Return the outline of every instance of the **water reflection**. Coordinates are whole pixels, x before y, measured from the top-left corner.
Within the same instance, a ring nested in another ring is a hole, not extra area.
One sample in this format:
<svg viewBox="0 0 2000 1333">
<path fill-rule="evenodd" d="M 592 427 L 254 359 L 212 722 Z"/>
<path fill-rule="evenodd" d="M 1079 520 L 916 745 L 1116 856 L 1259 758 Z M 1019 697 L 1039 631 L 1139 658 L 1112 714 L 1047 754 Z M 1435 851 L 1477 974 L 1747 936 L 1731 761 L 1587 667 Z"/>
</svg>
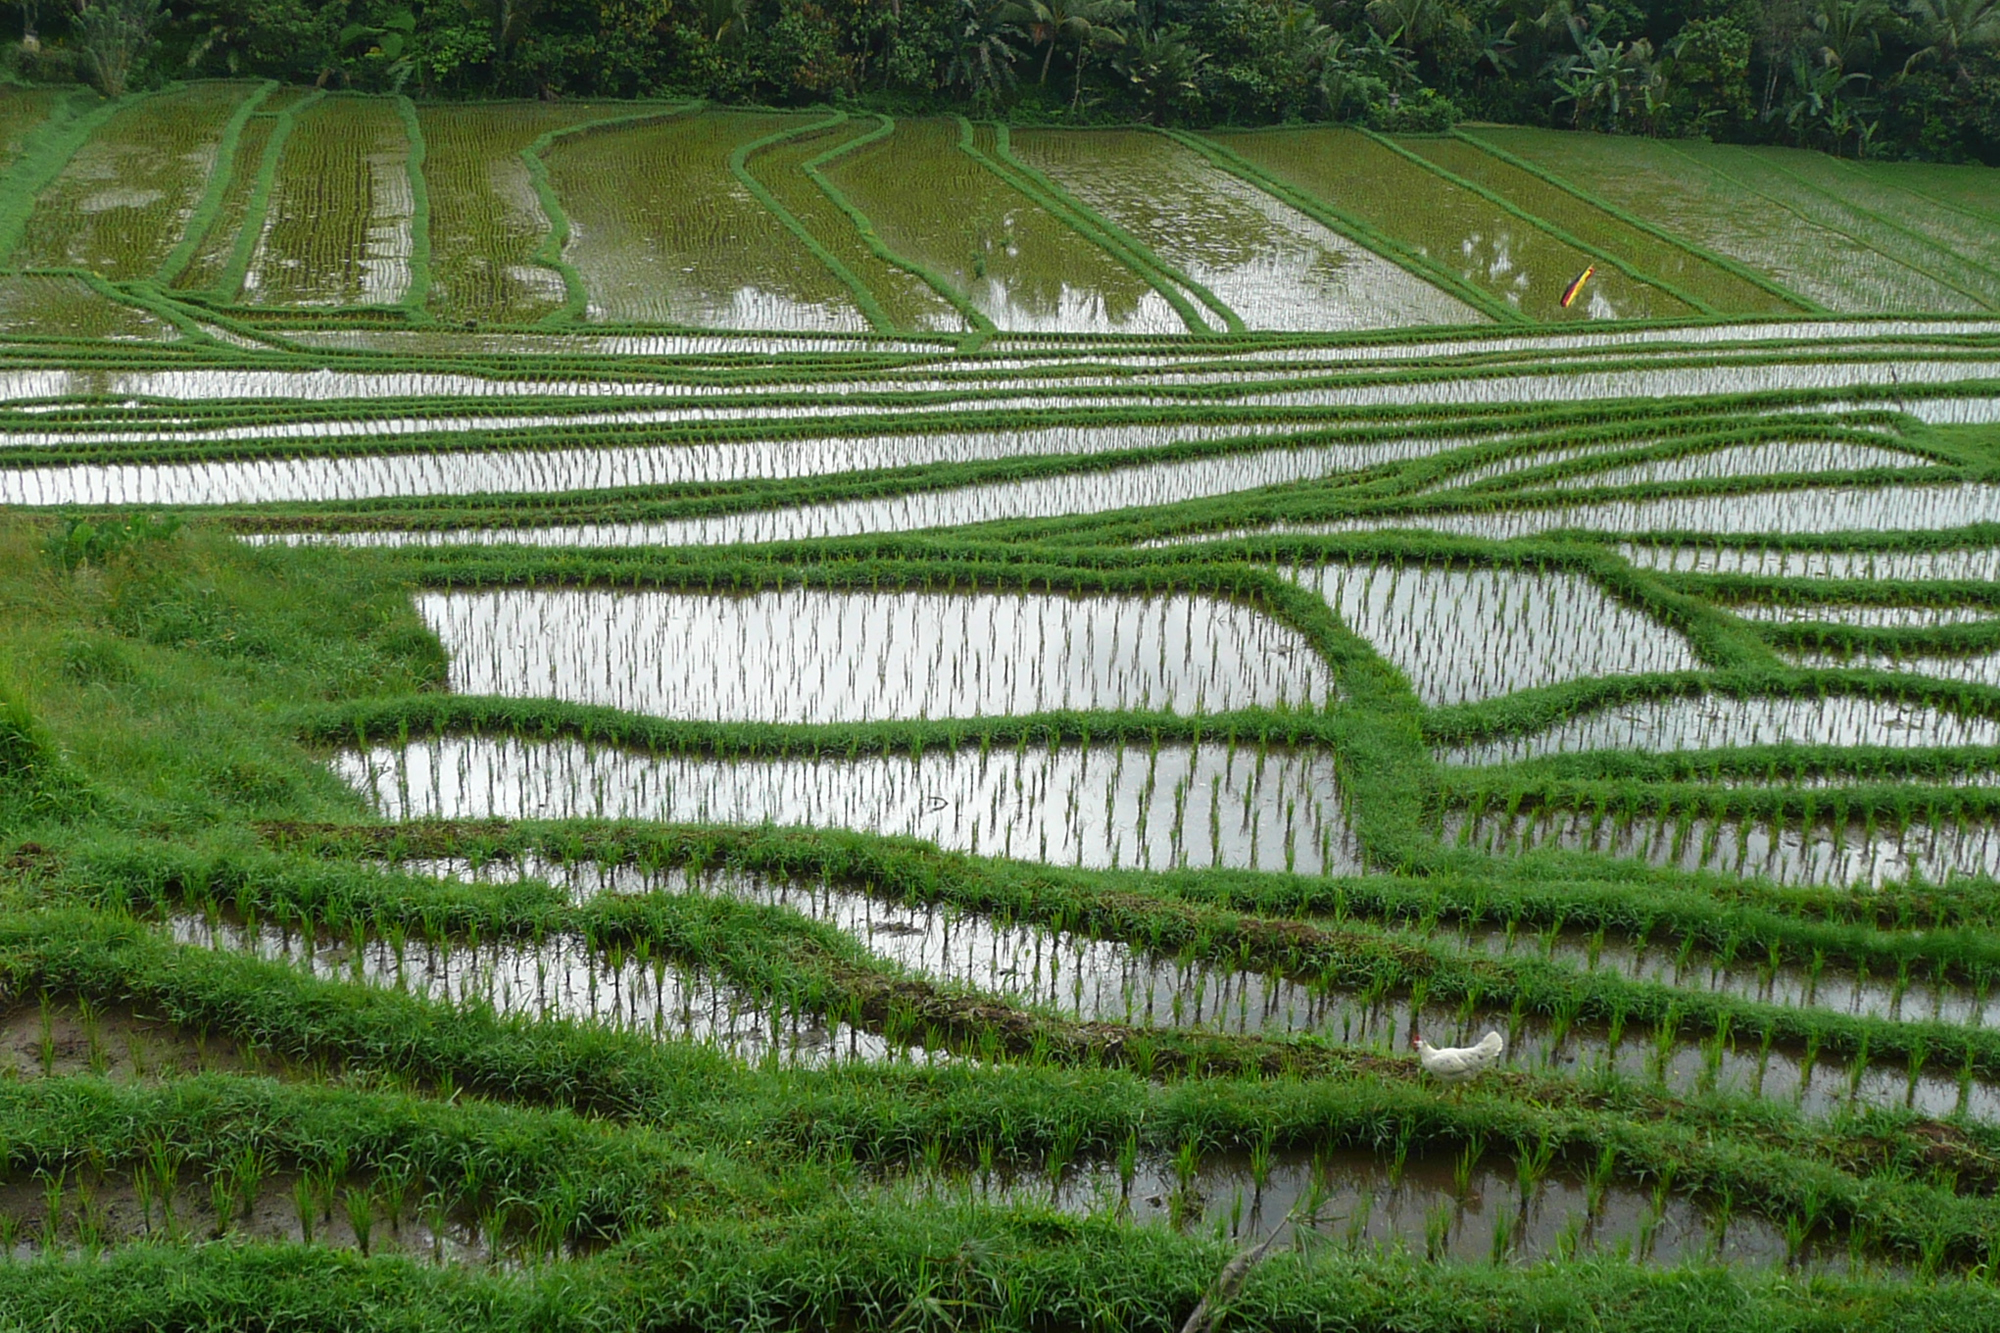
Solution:
<svg viewBox="0 0 2000 1333">
<path fill-rule="evenodd" d="M 1302 635 L 1250 606 L 1199 596 L 1073 596 L 1010 593 L 848 592 L 794 589 L 739 596 L 570 590 L 424 594 L 415 605 L 450 654 L 450 688 L 461 693 L 548 697 L 679 718 L 817 723 L 1101 710 L 1225 711 L 1260 706 L 1320 706 L 1334 695 L 1330 671 Z"/>
</svg>

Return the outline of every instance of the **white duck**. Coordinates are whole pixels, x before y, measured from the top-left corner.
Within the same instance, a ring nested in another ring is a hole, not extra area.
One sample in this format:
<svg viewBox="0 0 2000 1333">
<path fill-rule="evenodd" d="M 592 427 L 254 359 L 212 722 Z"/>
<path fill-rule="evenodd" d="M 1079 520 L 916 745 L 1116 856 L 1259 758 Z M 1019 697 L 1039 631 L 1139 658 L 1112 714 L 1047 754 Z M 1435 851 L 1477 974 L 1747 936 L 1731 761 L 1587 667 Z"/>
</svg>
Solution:
<svg viewBox="0 0 2000 1333">
<path fill-rule="evenodd" d="M 1435 1048 L 1413 1031 L 1411 1044 L 1417 1052 L 1423 1069 L 1444 1085 L 1457 1085 L 1472 1081 L 1499 1061 L 1505 1049 L 1505 1039 L 1496 1031 L 1488 1031 L 1476 1046 L 1460 1048 Z"/>
</svg>

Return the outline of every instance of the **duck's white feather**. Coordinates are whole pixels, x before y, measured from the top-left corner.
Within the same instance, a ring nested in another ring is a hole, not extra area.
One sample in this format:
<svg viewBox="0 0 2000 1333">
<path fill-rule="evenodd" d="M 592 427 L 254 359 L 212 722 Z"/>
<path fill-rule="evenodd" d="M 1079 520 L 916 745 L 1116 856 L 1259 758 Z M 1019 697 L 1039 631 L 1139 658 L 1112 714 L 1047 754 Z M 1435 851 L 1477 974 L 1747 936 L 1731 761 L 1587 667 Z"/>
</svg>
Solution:
<svg viewBox="0 0 2000 1333">
<path fill-rule="evenodd" d="M 1496 1031 L 1488 1031 L 1477 1045 L 1461 1048 L 1434 1048 L 1420 1038 L 1415 1043 L 1422 1067 L 1441 1082 L 1451 1084 L 1470 1081 L 1498 1062 L 1505 1049 L 1505 1039 Z"/>
</svg>

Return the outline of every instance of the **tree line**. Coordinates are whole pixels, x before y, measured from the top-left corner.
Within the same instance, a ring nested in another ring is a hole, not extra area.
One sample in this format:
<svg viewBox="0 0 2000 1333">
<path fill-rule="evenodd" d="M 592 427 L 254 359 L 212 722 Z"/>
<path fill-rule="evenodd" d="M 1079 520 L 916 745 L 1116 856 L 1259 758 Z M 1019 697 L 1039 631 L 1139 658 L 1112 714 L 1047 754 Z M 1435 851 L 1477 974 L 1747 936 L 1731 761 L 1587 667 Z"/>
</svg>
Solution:
<svg viewBox="0 0 2000 1333">
<path fill-rule="evenodd" d="M 731 104 L 845 103 L 905 114 L 957 110 L 1033 123 L 1145 122 L 1192 126 L 1343 120 L 1391 131 L 1428 131 L 1471 119 L 1811 147 L 1850 156 L 2000 163 L 2000 0 L 1071 0 L 14 0 L 22 40 L 11 46 L 6 76 L 23 81 L 88 80 L 110 94 L 164 79 L 232 74 L 438 98 L 700 96 Z"/>
</svg>

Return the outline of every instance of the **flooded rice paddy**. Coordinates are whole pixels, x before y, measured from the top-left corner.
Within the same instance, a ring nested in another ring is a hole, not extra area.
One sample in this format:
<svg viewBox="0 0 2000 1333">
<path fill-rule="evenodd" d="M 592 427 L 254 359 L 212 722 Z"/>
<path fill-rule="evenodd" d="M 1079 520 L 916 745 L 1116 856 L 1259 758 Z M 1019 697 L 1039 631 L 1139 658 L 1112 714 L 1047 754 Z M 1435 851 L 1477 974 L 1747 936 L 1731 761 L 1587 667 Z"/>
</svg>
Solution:
<svg viewBox="0 0 2000 1333">
<path fill-rule="evenodd" d="M 1887 447 L 1835 442 L 1785 443 L 1735 446 L 1557 478 L 1552 484 L 1559 487 L 1606 487 L 1714 480 L 1735 477 L 1878 469 L 1906 469 L 1933 465 L 1934 460 L 1913 452 Z"/>
<path fill-rule="evenodd" d="M 1987 819 L 1947 824 L 1918 819 L 1899 827 L 1857 819 L 1797 821 L 1692 815 L 1608 817 L 1595 812 L 1562 809 L 1482 816 L 1468 825 L 1463 813 L 1446 819 L 1446 840 L 1507 854 L 1544 846 L 1596 851 L 1657 866 L 1764 878 L 1777 883 L 1877 889 L 1887 884 L 2000 878 L 2000 827 Z"/>
<path fill-rule="evenodd" d="M 2000 652 L 1952 655 L 1911 652 L 1870 653 L 1800 652 L 1785 655 L 1798 665 L 1811 668 L 1864 669 L 1911 673 L 1935 679 L 1989 686 L 2000 686 Z"/>
<path fill-rule="evenodd" d="M 2000 745 L 2000 720 L 1947 712 L 1926 704 L 1838 695 L 1809 698 L 1742 697 L 1704 695 L 1639 701 L 1597 708 L 1527 735 L 1495 738 L 1440 750 L 1439 762 L 1454 765 L 1492 765 L 1550 755 L 1602 750 L 1663 752 L 1711 750 L 1762 745 L 1889 746 L 1914 749 Z"/>
<path fill-rule="evenodd" d="M 554 698 L 664 716 L 704 720 L 822 723 L 1097 710 L 1227 711 L 1252 707 L 1318 707 L 1334 695 L 1330 671 L 1303 636 L 1251 607 L 1203 596 L 1067 596 L 1005 593 L 845 592 L 797 589 L 739 596 L 583 591 L 424 594 L 416 607 L 450 653 L 450 688 L 462 693 Z"/>
<path fill-rule="evenodd" d="M 527 859 L 518 863 L 404 863 L 404 868 L 498 883 L 529 875 L 545 878 L 581 903 L 601 894 L 706 893 L 790 911 L 845 933 L 880 959 L 929 979 L 1082 1023 L 1114 1023 L 1139 1028 L 1282 1038 L 1306 1036 L 1407 1060 L 1412 1029 L 1473 1039 L 1490 1029 L 1509 1038 L 1502 1066 L 1532 1074 L 1584 1079 L 1612 1078 L 1675 1095 L 1723 1094 L 1781 1099 L 1815 1116 L 1854 1106 L 1912 1107 L 1934 1115 L 2000 1113 L 2000 1087 L 1947 1066 L 1912 1071 L 1906 1063 L 1847 1059 L 1765 1041 L 1744 1030 L 1719 1040 L 1672 1025 L 1600 1025 L 1512 1011 L 1501 1001 L 1428 1002 L 1413 1011 L 1408 994 L 1374 998 L 1252 967 L 1229 966 L 1089 935 L 938 906 L 902 903 L 836 884 L 721 872 L 690 878 L 685 872 Z M 1988 1026 L 1987 988 L 1952 998 L 1896 978 L 1874 981 L 1849 973 L 1773 968 L 1769 974 L 1677 965 L 1671 985 L 1784 1005 L 1966 1027 Z M 1666 984 L 1665 969 L 1647 951 L 1589 946 L 1588 959 L 1552 949 L 1537 951 L 1559 964 Z M 1389 933 L 1403 947 L 1508 956 L 1503 932 Z"/>
<path fill-rule="evenodd" d="M 342 752 L 333 769 L 386 819 L 608 818 L 744 825 L 806 825 L 926 839 L 948 850 L 1063 865 L 1145 867 L 1210 866 L 1333 874 L 1358 869 L 1361 861 L 1342 812 L 1334 758 L 1321 752 L 1241 749 L 1223 745 L 1001 747 L 891 756 L 768 759 L 646 755 L 573 743 L 453 737 L 406 747 Z"/>
<path fill-rule="evenodd" d="M 1579 678 L 1640 672 L 1691 670 L 1700 665 L 1683 637 L 1615 600 L 1582 575 L 1410 564 L 1393 566 L 1331 564 L 1292 571 L 1301 585 L 1319 591 L 1342 619 L 1410 678 L 1421 701 L 1433 706 L 1471 702 Z"/>
<path fill-rule="evenodd" d="M 2000 522 L 2000 488 L 1986 483 L 1959 482 L 1918 486 L 1810 487 L 1763 492 L 1372 517 L 1235 529 L 1174 541 L 1227 540 L 1250 536 L 1414 529 L 1492 540 L 1510 540 L 1549 532 L 1771 534 L 1927 532 Z"/>
<path fill-rule="evenodd" d="M 1276 1231 L 1280 1242 L 1358 1254 L 1396 1253 L 1443 1262 L 1514 1264 L 1593 1255 L 1650 1265 L 1703 1263 L 1843 1269 L 1847 1257 L 1789 1243 L 1782 1229 L 1754 1213 L 1717 1214 L 1671 1189 L 1644 1189 L 1559 1166 L 1509 1163 L 1503 1153 L 1468 1150 L 1457 1156 L 1335 1150 L 1208 1154 L 1191 1163 L 1157 1154 L 1136 1154 L 1129 1170 L 1115 1162 L 1085 1161 L 1056 1176 L 965 1175 L 956 1182 L 913 1180 L 926 1196 L 1049 1206 L 1080 1216 L 1114 1216 L 1252 1245 Z"/>
<path fill-rule="evenodd" d="M 270 924 L 252 927 L 233 921 L 183 913 L 166 924 L 175 942 L 290 964 L 324 980 L 368 985 L 444 1004 L 488 1009 L 504 1019 L 559 1020 L 600 1025 L 657 1039 L 712 1045 L 739 1059 L 811 1066 L 851 1059 L 923 1058 L 923 1054 L 810 1011 L 777 1009 L 727 984 L 657 959 L 603 956 L 575 938 L 546 939 L 538 943 L 396 940 L 372 936 L 337 941 Z"/>
<path fill-rule="evenodd" d="M 1627 544 L 1617 547 L 1620 554 L 1642 568 L 1690 574 L 1738 574 L 1764 577 L 1920 581 L 1945 580 L 2000 581 L 2000 547 L 1987 546 L 1908 550 L 1816 550 L 1800 547 L 1710 546 L 1687 544 Z"/>
<path fill-rule="evenodd" d="M 1727 610 L 1738 617 L 1760 623 L 1786 624 L 1828 624 L 1868 628 L 1923 629 L 1982 623 L 2000 618 L 2000 608 L 1985 606 L 1908 606 L 1802 602 L 1780 603 L 1728 603 Z"/>
<path fill-rule="evenodd" d="M 1156 506 L 1336 476 L 1369 466 L 1416 456 L 1438 447 L 1436 442 L 1376 446 L 1309 446 L 954 487 L 874 498 L 826 502 L 703 517 L 642 522 L 598 522 L 540 526 L 365 531 L 285 534 L 280 540 L 359 546 L 494 544 L 589 547 L 730 545 L 812 540 L 886 532 L 903 532 L 1014 520 L 1054 518 Z"/>
<path fill-rule="evenodd" d="M 1215 295 L 1219 302 L 1255 330 L 1320 330 L 1470 323 L 1480 318 L 1471 308 L 1242 179 L 1213 166 L 1191 148 L 1149 131 L 1111 130 L 1083 134 L 1029 130 L 1012 135 L 1014 151 Z"/>
<path fill-rule="evenodd" d="M 225 505 L 489 494 L 549 495 L 566 492 L 828 475 L 934 463 L 974 462 L 1033 456 L 1032 451 L 953 449 L 949 438 L 913 445 L 899 457 L 893 437 L 882 446 L 854 447 L 845 441 L 653 446 L 635 448 L 426 453 L 165 463 L 98 464 L 0 469 L 0 502 L 26 505 L 119 504 Z M 870 529 L 866 516 L 902 504 L 935 506 L 948 524 L 978 521 L 982 506 L 997 518 L 1159 503 L 1319 478 L 1447 451 L 1465 441 L 1412 439 L 1379 444 L 1327 445 L 1245 451 L 1071 474 L 1055 479 L 990 483 L 860 504 L 804 506 L 665 526 L 670 531 Z M 1072 435 L 1045 441 L 1076 454 L 1201 442 L 1201 435 L 1146 431 L 1094 439 Z M 1257 440 L 1237 428 L 1215 431 L 1212 438 Z M 1053 492 L 1072 493 L 1069 504 L 1055 502 Z"/>
</svg>

